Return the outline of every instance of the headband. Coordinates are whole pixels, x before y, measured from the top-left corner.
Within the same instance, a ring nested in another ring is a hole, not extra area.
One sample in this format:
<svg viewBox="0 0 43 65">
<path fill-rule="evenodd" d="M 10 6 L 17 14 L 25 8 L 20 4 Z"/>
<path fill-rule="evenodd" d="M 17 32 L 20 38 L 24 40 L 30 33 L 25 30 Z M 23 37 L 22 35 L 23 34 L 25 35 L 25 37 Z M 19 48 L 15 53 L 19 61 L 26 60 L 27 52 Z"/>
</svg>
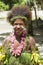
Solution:
<svg viewBox="0 0 43 65">
<path fill-rule="evenodd" d="M 13 16 L 10 20 L 11 22 L 19 18 L 24 19 L 22 20 L 28 21 L 27 17 L 23 16 Z"/>
</svg>

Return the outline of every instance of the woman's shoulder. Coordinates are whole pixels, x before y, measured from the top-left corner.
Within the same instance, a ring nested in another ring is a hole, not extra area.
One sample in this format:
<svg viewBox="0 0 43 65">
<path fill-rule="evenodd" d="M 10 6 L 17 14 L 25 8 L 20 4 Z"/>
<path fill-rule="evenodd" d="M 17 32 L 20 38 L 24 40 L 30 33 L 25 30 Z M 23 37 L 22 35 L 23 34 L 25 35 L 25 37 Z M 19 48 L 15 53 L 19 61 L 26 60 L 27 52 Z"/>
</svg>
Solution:
<svg viewBox="0 0 43 65">
<path fill-rule="evenodd" d="M 35 40 L 34 37 L 33 37 L 29 35 L 25 37 L 29 39 L 27 40 Z"/>
<path fill-rule="evenodd" d="M 9 36 L 4 39 L 3 47 L 4 47 L 8 44 L 10 36 L 9 38 Z"/>
</svg>

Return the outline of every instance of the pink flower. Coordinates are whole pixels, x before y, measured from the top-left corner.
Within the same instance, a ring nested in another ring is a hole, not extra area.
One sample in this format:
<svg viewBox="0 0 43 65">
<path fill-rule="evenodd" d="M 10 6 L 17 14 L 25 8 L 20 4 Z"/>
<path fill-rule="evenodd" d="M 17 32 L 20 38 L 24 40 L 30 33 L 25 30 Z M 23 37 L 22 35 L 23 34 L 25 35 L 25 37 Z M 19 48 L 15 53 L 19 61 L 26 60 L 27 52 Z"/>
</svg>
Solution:
<svg viewBox="0 0 43 65">
<path fill-rule="evenodd" d="M 25 29 L 24 29 L 22 35 L 24 38 L 27 34 L 27 30 Z"/>
<path fill-rule="evenodd" d="M 11 33 L 10 36 L 10 38 L 9 38 L 11 42 L 12 43 L 13 43 L 15 38 L 14 33 Z"/>
<path fill-rule="evenodd" d="M 10 48 L 10 52 L 13 53 L 11 54 L 16 56 L 20 55 L 23 48 L 23 45 L 20 44 L 15 51 L 14 47 L 14 43 L 13 45 L 11 44 Z"/>
</svg>

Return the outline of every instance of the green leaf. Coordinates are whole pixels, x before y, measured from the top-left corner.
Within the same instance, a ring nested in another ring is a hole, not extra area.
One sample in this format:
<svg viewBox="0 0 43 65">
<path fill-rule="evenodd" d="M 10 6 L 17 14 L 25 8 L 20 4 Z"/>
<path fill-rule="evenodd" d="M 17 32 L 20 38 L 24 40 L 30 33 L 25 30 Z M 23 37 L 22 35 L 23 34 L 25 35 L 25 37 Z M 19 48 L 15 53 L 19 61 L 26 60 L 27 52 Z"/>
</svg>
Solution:
<svg viewBox="0 0 43 65">
<path fill-rule="evenodd" d="M 32 63 L 30 61 L 31 54 L 29 53 L 22 53 L 19 59 L 20 63 L 24 64 L 24 65 Z"/>
</svg>

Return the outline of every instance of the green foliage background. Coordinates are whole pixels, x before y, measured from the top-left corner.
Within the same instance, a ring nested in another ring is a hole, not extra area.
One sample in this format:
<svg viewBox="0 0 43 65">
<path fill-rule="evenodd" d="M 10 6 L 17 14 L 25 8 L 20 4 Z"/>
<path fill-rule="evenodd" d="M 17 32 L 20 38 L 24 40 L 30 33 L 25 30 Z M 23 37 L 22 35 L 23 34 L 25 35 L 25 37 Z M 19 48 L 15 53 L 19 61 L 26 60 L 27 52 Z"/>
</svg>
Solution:
<svg viewBox="0 0 43 65">
<path fill-rule="evenodd" d="M 3 9 L 3 6 L 4 6 L 4 10 L 11 9 L 14 4 L 18 4 L 18 3 L 21 4 L 23 2 L 24 3 L 24 0 L 0 0 L 1 4 L 0 5 L 1 8 L 0 9 Z M 2 5 L 2 7 L 1 6 Z M 6 6 L 6 7 L 5 7 Z M 6 8 L 6 9 L 5 9 Z"/>
<path fill-rule="evenodd" d="M 7 10 L 9 9 L 9 6 L 2 2 L 0 2 L 0 11 Z"/>
<path fill-rule="evenodd" d="M 0 5 L 0 9 L 7 10 L 11 9 L 13 5 L 18 4 L 23 4 L 24 5 L 25 4 L 30 6 L 30 7 L 34 6 L 34 2 L 36 2 L 36 4 L 41 6 L 43 10 L 43 0 L 0 0 L 1 3 Z M 1 7 L 1 4 L 3 6 Z M 3 4 L 5 5 L 3 5 L 2 4 Z"/>
</svg>

